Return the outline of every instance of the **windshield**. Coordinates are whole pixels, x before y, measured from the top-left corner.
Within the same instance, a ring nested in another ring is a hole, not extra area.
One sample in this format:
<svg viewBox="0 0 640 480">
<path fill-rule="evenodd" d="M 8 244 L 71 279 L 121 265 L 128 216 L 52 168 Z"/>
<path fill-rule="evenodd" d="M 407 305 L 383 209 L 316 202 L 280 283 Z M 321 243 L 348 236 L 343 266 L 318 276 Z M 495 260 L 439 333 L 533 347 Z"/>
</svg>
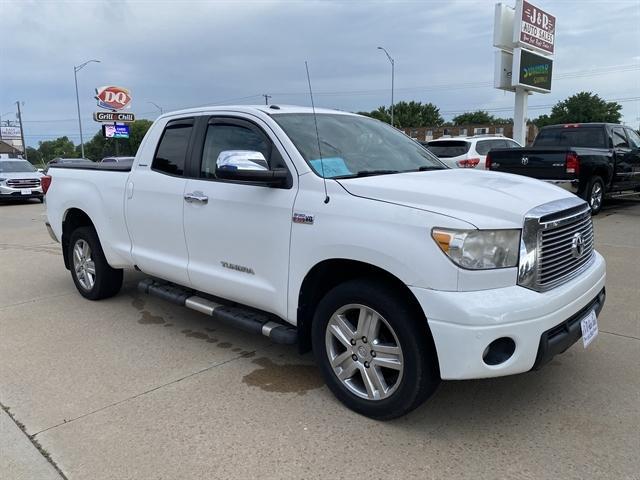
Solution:
<svg viewBox="0 0 640 480">
<path fill-rule="evenodd" d="M 315 173 L 326 178 L 345 178 L 359 176 L 447 168 L 435 157 L 423 147 L 400 132 L 386 124 L 371 118 L 339 114 L 317 114 L 318 141 L 313 113 L 272 114 L 274 119 L 283 129 Z"/>
<path fill-rule="evenodd" d="M 470 146 L 470 142 L 462 141 L 449 140 L 447 141 L 433 141 L 428 143 L 427 146 L 428 150 L 438 157 L 443 158 L 450 158 L 466 154 L 469 150 Z"/>
<path fill-rule="evenodd" d="M 534 146 L 546 146 L 596 148 L 607 148 L 604 132 L 604 128 L 600 127 L 555 127 L 553 128 L 541 129 L 534 143 Z"/>
<path fill-rule="evenodd" d="M 35 172 L 36 170 L 30 162 L 22 160 L 16 160 L 14 161 L 0 161 L 0 173 L 7 173 L 30 172 Z"/>
</svg>

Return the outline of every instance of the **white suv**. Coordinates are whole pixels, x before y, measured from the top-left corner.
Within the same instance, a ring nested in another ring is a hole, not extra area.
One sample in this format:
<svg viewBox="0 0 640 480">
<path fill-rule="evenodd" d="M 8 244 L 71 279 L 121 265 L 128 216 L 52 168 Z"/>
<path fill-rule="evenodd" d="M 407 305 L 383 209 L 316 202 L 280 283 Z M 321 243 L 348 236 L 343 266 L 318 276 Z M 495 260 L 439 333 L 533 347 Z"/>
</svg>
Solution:
<svg viewBox="0 0 640 480">
<path fill-rule="evenodd" d="M 430 141 L 421 143 L 440 159 L 443 163 L 452 168 L 470 168 L 485 169 L 486 154 L 492 149 L 503 148 L 518 148 L 522 147 L 519 143 L 509 138 L 498 136 L 478 135 L 471 137 L 445 137 Z"/>
</svg>

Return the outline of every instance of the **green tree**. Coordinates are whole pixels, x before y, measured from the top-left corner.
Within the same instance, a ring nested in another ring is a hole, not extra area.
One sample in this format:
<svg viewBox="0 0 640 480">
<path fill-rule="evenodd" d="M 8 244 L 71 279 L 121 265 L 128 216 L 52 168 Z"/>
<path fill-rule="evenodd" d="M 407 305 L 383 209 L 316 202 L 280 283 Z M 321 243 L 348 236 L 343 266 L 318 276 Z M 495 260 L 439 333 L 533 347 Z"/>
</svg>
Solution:
<svg viewBox="0 0 640 480">
<path fill-rule="evenodd" d="M 479 110 L 472 112 L 466 112 L 457 116 L 452 119 L 454 125 L 476 125 L 493 124 L 497 123 L 497 119 L 492 115 L 485 111 Z"/>
<path fill-rule="evenodd" d="M 85 156 L 94 161 L 98 161 L 107 156 L 113 156 L 117 154 L 121 156 L 135 156 L 138 148 L 145 134 L 152 124 L 151 120 L 138 120 L 130 124 L 130 135 L 129 139 L 109 139 L 104 137 L 101 129 L 94 135 L 90 141 L 85 143 Z"/>
<path fill-rule="evenodd" d="M 572 123 L 599 122 L 619 123 L 621 118 L 621 113 L 622 105 L 616 102 L 608 102 L 597 95 L 590 92 L 583 91 L 573 95 L 564 100 L 557 103 L 552 107 L 551 115 L 542 115 L 533 121 L 539 127 L 555 124 Z"/>
<path fill-rule="evenodd" d="M 42 166 L 42 155 L 39 150 L 32 147 L 27 147 L 27 153 L 28 161 L 33 165 L 38 167 Z"/>
<path fill-rule="evenodd" d="M 79 156 L 76 152 L 74 144 L 66 135 L 53 140 L 41 141 L 40 140 L 38 150 L 41 156 L 41 161 L 48 162 L 56 157 L 71 158 L 76 158 Z"/>
<path fill-rule="evenodd" d="M 438 107 L 431 103 L 422 104 L 421 102 L 412 101 L 408 102 L 402 101 L 394 104 L 394 125 L 398 128 L 404 128 L 434 126 L 439 126 L 443 124 L 444 120 L 441 115 Z M 359 113 L 379 120 L 387 123 L 391 123 L 391 111 L 390 107 L 382 106 L 375 110 L 370 112 L 359 112 Z"/>
</svg>

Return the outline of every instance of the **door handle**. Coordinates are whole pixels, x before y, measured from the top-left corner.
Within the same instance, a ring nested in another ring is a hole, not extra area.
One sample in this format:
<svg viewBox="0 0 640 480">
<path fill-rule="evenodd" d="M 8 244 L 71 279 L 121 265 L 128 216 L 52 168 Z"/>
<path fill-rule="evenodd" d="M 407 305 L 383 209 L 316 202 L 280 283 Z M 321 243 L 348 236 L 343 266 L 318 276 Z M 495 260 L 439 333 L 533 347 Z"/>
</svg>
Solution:
<svg viewBox="0 0 640 480">
<path fill-rule="evenodd" d="M 184 194 L 184 200 L 188 203 L 194 203 L 207 204 L 208 202 L 208 196 L 204 195 L 202 192 L 196 191 L 195 192 L 189 193 Z"/>
</svg>

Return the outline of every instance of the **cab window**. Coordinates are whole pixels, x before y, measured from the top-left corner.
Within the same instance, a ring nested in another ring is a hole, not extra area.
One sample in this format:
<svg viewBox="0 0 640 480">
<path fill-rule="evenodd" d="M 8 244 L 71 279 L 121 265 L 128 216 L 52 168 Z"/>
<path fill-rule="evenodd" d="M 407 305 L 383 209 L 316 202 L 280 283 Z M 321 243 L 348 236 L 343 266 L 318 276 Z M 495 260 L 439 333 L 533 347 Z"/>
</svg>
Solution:
<svg viewBox="0 0 640 480">
<path fill-rule="evenodd" d="M 167 124 L 161 138 L 154 157 L 151 168 L 162 173 L 179 176 L 184 175 L 185 164 L 191 135 L 194 123 L 193 119 L 180 119 Z"/>
</svg>

